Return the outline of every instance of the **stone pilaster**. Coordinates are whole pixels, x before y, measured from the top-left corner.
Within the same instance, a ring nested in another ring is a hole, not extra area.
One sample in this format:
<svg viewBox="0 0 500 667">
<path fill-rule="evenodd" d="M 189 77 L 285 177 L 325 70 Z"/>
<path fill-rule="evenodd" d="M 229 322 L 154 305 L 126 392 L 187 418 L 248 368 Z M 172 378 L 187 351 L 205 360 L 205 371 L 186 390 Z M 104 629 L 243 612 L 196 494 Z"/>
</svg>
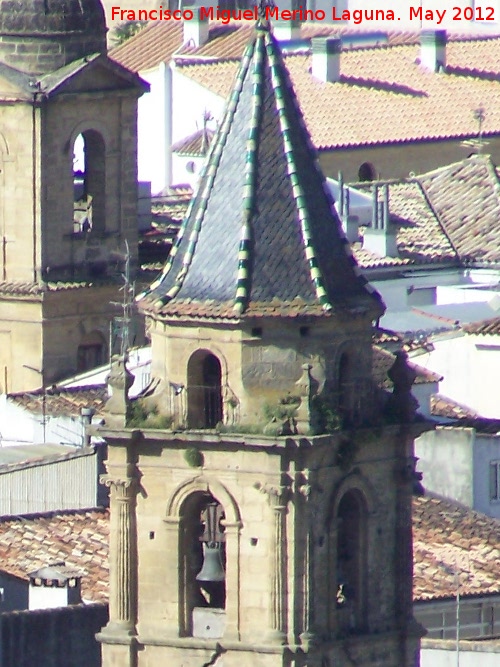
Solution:
<svg viewBox="0 0 500 667">
<path fill-rule="evenodd" d="M 222 523 L 225 529 L 226 549 L 226 611 L 227 623 L 224 637 L 229 640 L 236 641 L 240 641 L 240 623 L 241 619 L 240 604 L 241 592 L 240 575 L 240 532 L 242 526 L 240 522 L 230 522 L 224 519 Z"/>
<path fill-rule="evenodd" d="M 269 610 L 270 610 L 268 639 L 273 642 L 285 644 L 286 639 L 286 600 L 287 596 L 286 539 L 286 522 L 287 506 L 289 495 L 289 487 L 266 485 L 255 485 L 261 492 L 267 495 L 272 514 L 273 527 L 271 535 L 270 556 L 270 593 Z"/>
<path fill-rule="evenodd" d="M 110 474 L 101 476 L 101 482 L 110 488 L 110 515 L 111 519 L 109 563 L 110 571 L 110 594 L 109 605 L 110 619 L 108 624 L 103 632 L 108 636 L 112 634 L 119 636 L 134 636 L 136 631 L 137 613 L 137 545 L 136 522 L 136 497 L 138 485 L 138 478 L 134 464 L 128 464 L 125 476 Z"/>
</svg>

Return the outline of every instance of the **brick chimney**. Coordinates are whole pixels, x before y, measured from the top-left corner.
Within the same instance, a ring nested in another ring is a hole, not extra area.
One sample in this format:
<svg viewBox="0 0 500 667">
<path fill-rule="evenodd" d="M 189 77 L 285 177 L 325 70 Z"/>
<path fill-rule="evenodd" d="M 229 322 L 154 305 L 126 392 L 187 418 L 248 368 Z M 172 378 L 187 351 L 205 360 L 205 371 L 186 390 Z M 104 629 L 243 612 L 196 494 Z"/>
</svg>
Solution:
<svg viewBox="0 0 500 667">
<path fill-rule="evenodd" d="M 420 64 L 423 68 L 434 72 L 438 72 L 446 67 L 446 54 L 447 34 L 446 30 L 422 30 L 421 35 Z"/>
<path fill-rule="evenodd" d="M 315 78 L 325 82 L 338 82 L 340 79 L 340 55 L 342 48 L 342 43 L 339 38 L 331 37 L 321 37 L 311 39 L 312 47 L 312 74 Z"/>
<path fill-rule="evenodd" d="M 209 23 L 208 18 L 200 19 L 197 9 L 194 13 L 194 18 L 191 20 L 183 20 L 183 38 L 184 44 L 189 44 L 194 47 L 199 47 L 208 42 L 209 36 Z"/>
<path fill-rule="evenodd" d="M 363 248 L 382 257 L 398 257 L 397 238 L 397 230 L 395 225 L 390 222 L 389 201 L 389 188 L 388 184 L 381 186 L 375 183 L 372 187 L 372 217 L 371 226 L 365 229 L 363 241 Z M 382 201 L 379 200 L 379 190 L 382 189 Z"/>
</svg>

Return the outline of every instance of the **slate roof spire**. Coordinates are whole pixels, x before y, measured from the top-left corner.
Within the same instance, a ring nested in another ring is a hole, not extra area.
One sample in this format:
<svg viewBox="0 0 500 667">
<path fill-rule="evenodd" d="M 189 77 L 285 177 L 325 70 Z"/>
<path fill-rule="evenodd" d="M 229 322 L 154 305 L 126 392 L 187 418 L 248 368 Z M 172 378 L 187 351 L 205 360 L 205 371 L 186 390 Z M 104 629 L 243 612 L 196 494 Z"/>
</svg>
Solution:
<svg viewBox="0 0 500 667">
<path fill-rule="evenodd" d="M 212 145 L 198 190 L 192 201 L 174 247 L 161 275 L 144 294 L 144 308 L 163 314 L 182 314 L 180 304 L 189 302 L 189 313 L 203 316 L 218 303 L 218 313 L 233 317 L 266 313 L 270 303 L 286 306 L 284 311 L 294 311 L 293 304 L 303 313 L 320 314 L 339 309 L 369 309 L 378 317 L 384 309 L 380 297 L 360 274 L 343 232 L 302 116 L 277 42 L 264 16 L 257 23 L 254 37 L 245 51 L 229 100 L 225 115 Z"/>
</svg>

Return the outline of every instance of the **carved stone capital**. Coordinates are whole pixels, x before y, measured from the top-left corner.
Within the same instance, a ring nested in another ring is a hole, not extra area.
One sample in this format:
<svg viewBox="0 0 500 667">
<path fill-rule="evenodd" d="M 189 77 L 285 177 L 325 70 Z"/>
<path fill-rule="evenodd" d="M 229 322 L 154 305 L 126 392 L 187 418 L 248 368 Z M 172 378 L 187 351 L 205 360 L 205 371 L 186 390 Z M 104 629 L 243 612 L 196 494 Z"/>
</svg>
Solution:
<svg viewBox="0 0 500 667">
<path fill-rule="evenodd" d="M 280 507 L 285 507 L 290 499 L 292 494 L 292 492 L 289 486 L 275 485 L 266 483 L 256 482 L 253 486 L 261 493 L 266 495 L 270 504 L 276 509 Z"/>
</svg>

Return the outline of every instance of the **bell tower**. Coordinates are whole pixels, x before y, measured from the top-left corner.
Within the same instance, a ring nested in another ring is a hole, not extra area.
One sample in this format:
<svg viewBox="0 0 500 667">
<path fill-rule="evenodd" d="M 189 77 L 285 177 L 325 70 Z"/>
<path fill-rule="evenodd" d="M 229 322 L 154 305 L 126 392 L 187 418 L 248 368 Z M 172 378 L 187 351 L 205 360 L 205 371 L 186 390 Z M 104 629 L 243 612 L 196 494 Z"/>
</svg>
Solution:
<svg viewBox="0 0 500 667">
<path fill-rule="evenodd" d="M 413 376 L 401 354 L 393 368 L 394 394 L 388 399 L 374 389 L 372 378 L 371 324 L 385 309 L 380 297 L 359 274 L 318 165 L 279 47 L 265 21 L 260 21 L 244 55 L 224 119 L 213 142 L 199 187 L 165 269 L 140 301 L 151 329 L 154 379 L 149 395 L 132 405 L 126 397 L 127 373 L 123 359 L 117 359 L 109 379 L 114 391 L 100 434 L 109 442 L 106 481 L 111 490 L 110 623 L 100 632 L 104 666 L 153 667 L 166 665 L 234 667 L 331 667 L 354 664 L 360 667 L 415 667 L 418 663 L 420 629 L 412 618 L 411 498 L 414 480 L 413 436 L 418 432 L 411 390 Z"/>
<path fill-rule="evenodd" d="M 0 0 L 0 242 L 0 389 L 4 391 L 21 390 L 52 381 L 63 375 L 106 361 L 111 299 L 118 300 L 118 278 L 127 241 L 135 262 L 136 234 L 136 102 L 147 86 L 135 75 L 110 60 L 106 54 L 106 29 L 100 0 L 22 0 L 16 3 Z M 39 378 L 25 367 L 38 369 Z"/>
</svg>

